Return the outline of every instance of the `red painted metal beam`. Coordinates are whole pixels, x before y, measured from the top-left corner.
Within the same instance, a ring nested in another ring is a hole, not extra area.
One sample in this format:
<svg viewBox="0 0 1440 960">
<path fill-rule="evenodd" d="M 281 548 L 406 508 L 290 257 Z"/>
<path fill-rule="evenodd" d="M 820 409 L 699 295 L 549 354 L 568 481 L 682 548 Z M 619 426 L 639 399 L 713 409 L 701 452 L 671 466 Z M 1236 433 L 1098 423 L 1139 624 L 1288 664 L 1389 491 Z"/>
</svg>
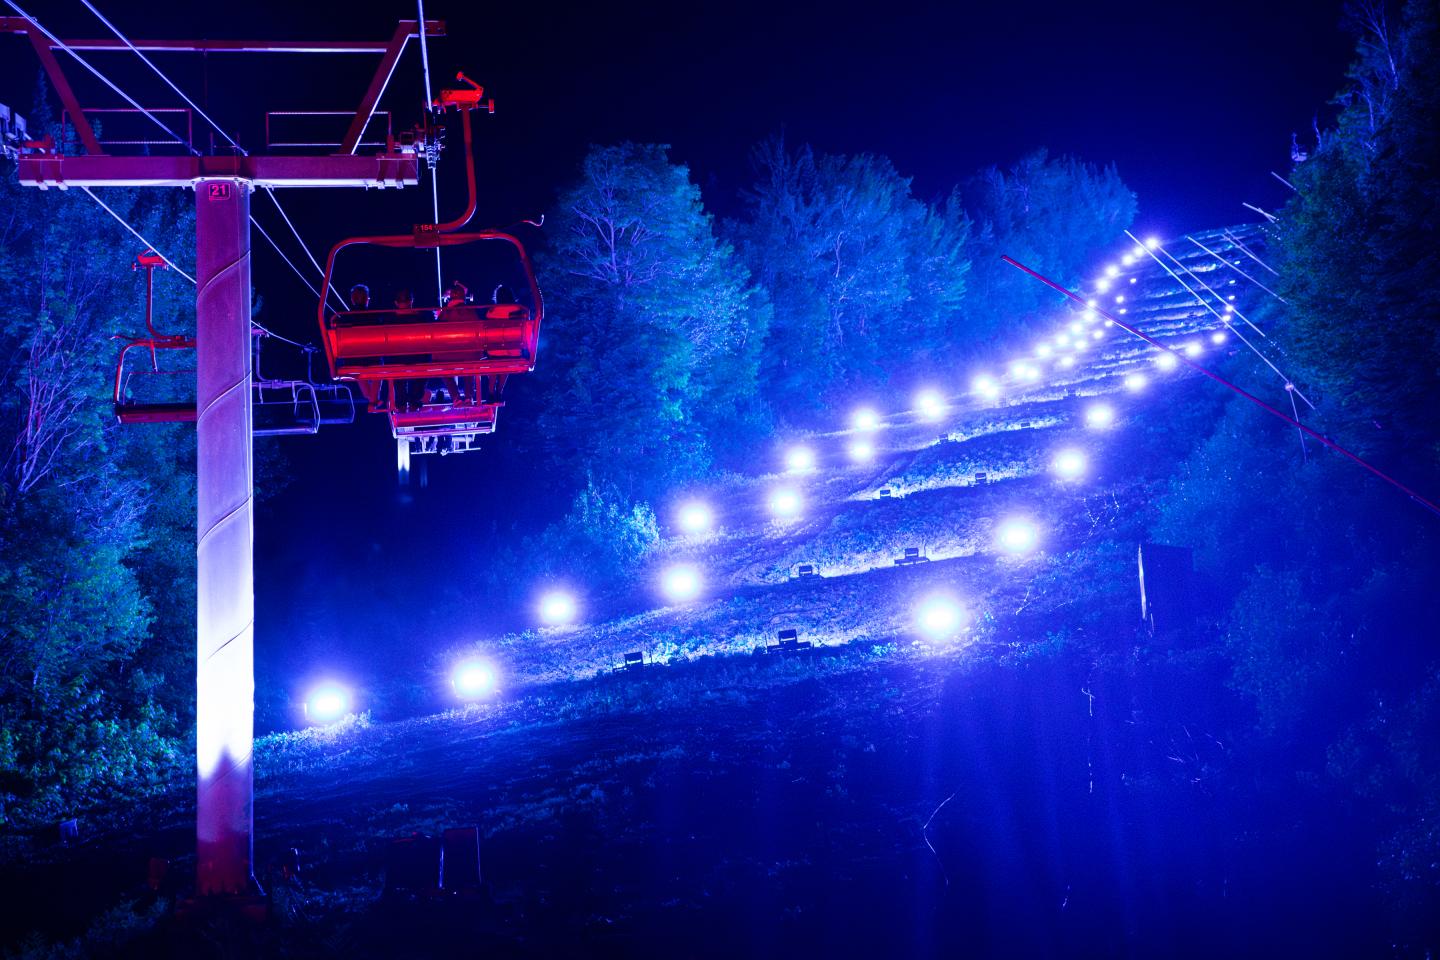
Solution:
<svg viewBox="0 0 1440 960">
<path fill-rule="evenodd" d="M 147 52 L 222 52 L 245 53 L 338 53 L 385 54 L 393 40 L 371 41 L 283 41 L 261 40 L 205 40 L 175 39 L 171 40 L 132 40 L 137 49 Z M 120 39 L 77 39 L 63 41 L 65 45 L 79 52 L 128 51 L 128 47 Z M 29 33 L 29 24 L 22 17 L 0 17 L 0 32 Z M 426 35 L 432 37 L 445 36 L 445 21 L 426 20 Z M 418 21 L 399 21 L 402 27 L 409 25 L 409 36 L 419 36 Z M 41 40 L 49 50 L 56 46 L 41 35 Z"/>
<path fill-rule="evenodd" d="M 397 27 L 385 49 L 382 59 L 352 120 L 351 124 L 338 152 L 347 156 L 354 153 L 377 105 L 387 86 L 409 37 L 415 35 L 417 23 L 413 21 L 402 21 Z"/>
<path fill-rule="evenodd" d="M 377 188 L 411 186 L 418 182 L 418 158 L 411 152 L 363 156 L 204 156 L 88 156 L 76 157 L 25 155 L 18 162 L 18 177 L 21 185 L 63 189 L 70 186 L 190 187 L 203 178 L 222 177 L 248 180 L 257 186 L 288 187 L 372 187 Z"/>
</svg>

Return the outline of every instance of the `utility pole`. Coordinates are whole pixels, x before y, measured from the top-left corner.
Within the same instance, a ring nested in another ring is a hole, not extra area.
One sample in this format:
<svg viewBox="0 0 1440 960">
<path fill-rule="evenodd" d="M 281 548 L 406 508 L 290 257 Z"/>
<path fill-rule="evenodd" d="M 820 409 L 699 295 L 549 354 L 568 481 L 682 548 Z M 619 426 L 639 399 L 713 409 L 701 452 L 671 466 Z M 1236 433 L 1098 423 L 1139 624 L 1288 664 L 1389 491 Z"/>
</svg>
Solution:
<svg viewBox="0 0 1440 960">
<path fill-rule="evenodd" d="M 48 34 L 30 17 L 0 17 L 0 33 L 22 34 L 30 41 L 64 107 L 64 117 L 86 152 L 65 156 L 63 144 L 27 141 L 18 159 L 19 182 L 39 189 L 120 186 L 194 189 L 196 202 L 197 496 L 197 894 L 243 896 L 258 892 L 253 869 L 253 729 L 254 695 L 253 489 L 251 381 L 249 204 L 255 188 L 400 187 L 418 183 L 419 152 L 414 145 L 399 145 L 388 132 L 381 152 L 361 155 L 357 151 L 408 40 L 422 35 L 419 21 L 401 21 L 389 40 L 377 42 L 325 41 L 63 40 Z M 56 49 L 76 53 L 131 50 L 231 54 L 380 54 L 380 63 L 335 152 L 322 156 L 272 155 L 108 155 L 53 53 Z M 425 36 L 444 36 L 443 21 L 425 21 Z"/>
</svg>

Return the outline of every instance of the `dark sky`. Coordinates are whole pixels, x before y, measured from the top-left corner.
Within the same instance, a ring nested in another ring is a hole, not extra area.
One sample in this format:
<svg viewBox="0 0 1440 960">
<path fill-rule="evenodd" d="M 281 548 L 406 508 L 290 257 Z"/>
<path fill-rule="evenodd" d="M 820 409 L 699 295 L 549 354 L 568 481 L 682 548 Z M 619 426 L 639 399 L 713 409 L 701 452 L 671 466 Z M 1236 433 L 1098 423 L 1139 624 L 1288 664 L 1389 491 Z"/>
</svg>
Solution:
<svg viewBox="0 0 1440 960">
<path fill-rule="evenodd" d="M 779 130 L 822 151 L 886 153 L 925 198 L 937 197 L 974 170 L 1042 146 L 1116 166 L 1140 198 L 1140 230 L 1166 235 L 1252 219 L 1242 201 L 1278 207 L 1284 190 L 1268 173 L 1287 169 L 1290 131 L 1305 131 L 1340 83 L 1352 44 L 1339 28 L 1340 0 L 1093 4 L 1000 2 L 932 4 L 671 4 L 430 3 L 426 14 L 449 22 L 449 36 L 431 45 L 436 84 L 459 67 L 488 87 L 499 112 L 480 119 L 481 225 L 502 225 L 544 212 L 591 142 L 665 141 L 691 169 L 713 212 L 733 214 L 751 143 Z M 427 593 L 405 579 L 417 559 L 437 556 L 436 539 L 484 539 L 515 514 L 506 492 L 534 483 L 515 443 L 534 431 L 534 412 L 521 383 L 501 416 L 501 430 L 484 452 L 434 463 L 429 490 L 407 499 L 395 493 L 393 440 L 378 415 L 320 438 L 276 440 L 289 459 L 259 463 L 292 479 L 259 515 L 257 587 L 261 664 L 283 650 L 297 663 L 343 654 L 376 663 L 363 623 L 346 622 L 335 610 L 357 596 L 335 592 L 363 567 L 392 608 L 424 611 Z M 354 109 L 377 57 L 159 56 L 157 62 L 253 150 L 266 109 Z M 384 38 L 414 5 L 253 0 L 243 5 L 97 3 L 131 37 Z M 317 254 L 348 233 L 404 232 L 429 209 L 423 192 L 369 194 L 310 191 L 288 194 L 286 204 Z M 314 300 L 256 238 L 255 284 L 266 297 L 265 323 L 292 336 L 314 340 Z M 0 103 L 29 108 L 37 64 L 20 38 L 0 38 Z M 176 105 L 176 99 L 126 53 L 96 55 L 93 60 L 147 105 Z M 26 8 L 63 37 L 106 35 L 77 0 L 28 0 Z M 398 128 L 414 123 L 422 95 L 418 51 L 411 47 L 396 73 L 389 102 Z M 463 202 L 458 163 L 443 169 L 446 216 Z M 115 104 L 76 67 L 70 67 L 87 103 Z M 283 232 L 269 201 L 256 200 L 257 217 Z M 487 610 L 497 630 L 517 611 Z"/>
</svg>

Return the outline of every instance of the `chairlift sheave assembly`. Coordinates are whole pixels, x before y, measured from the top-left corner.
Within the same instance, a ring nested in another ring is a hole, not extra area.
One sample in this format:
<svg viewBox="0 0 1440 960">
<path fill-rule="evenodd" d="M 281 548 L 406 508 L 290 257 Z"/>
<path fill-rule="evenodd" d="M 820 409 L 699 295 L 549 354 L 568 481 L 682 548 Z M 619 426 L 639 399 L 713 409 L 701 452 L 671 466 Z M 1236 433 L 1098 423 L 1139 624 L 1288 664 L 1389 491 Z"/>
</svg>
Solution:
<svg viewBox="0 0 1440 960">
<path fill-rule="evenodd" d="M 338 242 L 329 253 L 322 290 L 349 289 L 351 298 L 345 310 L 331 311 L 323 297 L 316 312 L 332 378 L 356 383 L 372 412 L 387 414 L 404 465 L 412 453 L 456 453 L 474 449 L 479 437 L 494 432 L 506 382 L 511 375 L 534 371 L 544 304 L 528 253 L 519 238 L 502 230 L 464 231 L 475 212 L 477 197 L 470 112 L 481 108 L 493 113 L 493 100 L 483 99 L 483 89 L 459 73 L 468 89 L 442 91 L 422 131 L 427 159 L 438 153 L 439 129 L 434 116 L 453 108 L 460 114 L 464 141 L 468 202 L 462 216 L 448 222 L 415 224 L 409 234 L 351 237 Z M 393 304 L 372 306 L 368 281 L 375 277 L 345 264 L 364 252 L 387 260 L 380 272 L 390 280 Z M 419 290 L 435 290 L 433 304 L 422 304 Z"/>
</svg>

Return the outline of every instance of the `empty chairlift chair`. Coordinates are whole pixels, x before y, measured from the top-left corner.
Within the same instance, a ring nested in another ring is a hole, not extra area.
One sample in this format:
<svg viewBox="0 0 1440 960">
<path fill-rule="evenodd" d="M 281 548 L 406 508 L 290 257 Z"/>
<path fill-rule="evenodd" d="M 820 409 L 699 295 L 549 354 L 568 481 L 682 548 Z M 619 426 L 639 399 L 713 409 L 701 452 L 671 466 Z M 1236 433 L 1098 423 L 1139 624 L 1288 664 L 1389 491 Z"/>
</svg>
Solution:
<svg viewBox="0 0 1440 960">
<path fill-rule="evenodd" d="M 916 547 L 907 547 L 904 548 L 902 557 L 895 559 L 893 563 L 897 566 L 906 566 L 929 562 L 930 558 L 922 554 L 920 548 Z"/>
<path fill-rule="evenodd" d="M 821 576 L 814 564 L 807 563 L 802 563 L 797 565 L 794 579 L 801 580 L 811 578 L 820 578 Z"/>
<path fill-rule="evenodd" d="M 790 655 L 813 649 L 813 642 L 798 640 L 798 631 L 792 628 L 788 628 L 778 631 L 776 644 L 767 646 L 767 652 L 782 655 Z"/>
</svg>

